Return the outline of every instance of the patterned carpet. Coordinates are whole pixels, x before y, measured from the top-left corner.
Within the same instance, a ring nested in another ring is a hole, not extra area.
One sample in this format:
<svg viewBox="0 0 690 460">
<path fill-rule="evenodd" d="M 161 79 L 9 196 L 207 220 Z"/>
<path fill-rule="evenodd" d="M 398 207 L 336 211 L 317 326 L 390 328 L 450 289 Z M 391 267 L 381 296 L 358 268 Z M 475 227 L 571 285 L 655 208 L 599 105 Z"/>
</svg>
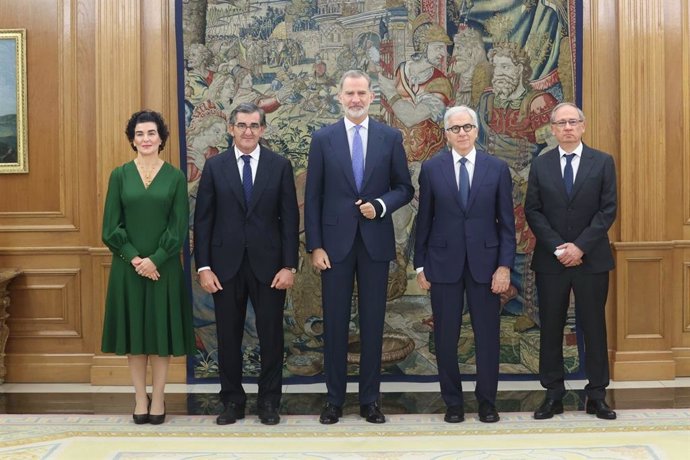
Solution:
<svg viewBox="0 0 690 460">
<path fill-rule="evenodd" d="M 169 416 L 166 424 L 134 426 L 130 416 L 86 415 L 0 415 L 0 459 L 95 459 L 271 459 L 294 460 L 331 459 L 439 459 L 687 459 L 690 452 L 690 409 L 659 409 L 655 410 L 618 410 L 619 418 L 612 422 L 602 421 L 581 412 L 569 412 L 545 421 L 537 421 L 527 412 L 504 413 L 498 424 L 481 424 L 472 413 L 463 424 L 452 425 L 444 423 L 441 415 L 391 415 L 385 425 L 372 425 L 353 415 L 345 416 L 338 425 L 321 426 L 315 416 L 287 415 L 278 426 L 270 427 L 262 426 L 253 415 L 235 425 L 217 426 L 212 416 Z"/>
</svg>

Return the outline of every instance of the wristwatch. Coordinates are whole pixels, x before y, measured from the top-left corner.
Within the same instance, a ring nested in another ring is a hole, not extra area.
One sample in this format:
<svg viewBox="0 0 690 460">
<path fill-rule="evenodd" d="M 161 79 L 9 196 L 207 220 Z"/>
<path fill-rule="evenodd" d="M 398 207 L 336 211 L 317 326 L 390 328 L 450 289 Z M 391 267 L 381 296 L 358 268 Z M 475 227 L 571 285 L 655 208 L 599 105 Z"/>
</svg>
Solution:
<svg viewBox="0 0 690 460">
<path fill-rule="evenodd" d="M 290 267 L 283 267 L 288 270 L 293 274 L 296 274 L 297 270 L 296 268 Z"/>
</svg>

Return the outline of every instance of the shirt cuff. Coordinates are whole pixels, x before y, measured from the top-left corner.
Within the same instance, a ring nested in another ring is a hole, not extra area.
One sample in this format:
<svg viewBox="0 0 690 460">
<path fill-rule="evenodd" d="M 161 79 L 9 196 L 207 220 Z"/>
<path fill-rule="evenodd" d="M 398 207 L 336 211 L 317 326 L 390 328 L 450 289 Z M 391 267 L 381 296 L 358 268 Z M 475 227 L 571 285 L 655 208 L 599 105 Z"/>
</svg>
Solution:
<svg viewBox="0 0 690 460">
<path fill-rule="evenodd" d="M 421 273 L 422 271 L 423 273 L 424 267 L 417 267 L 415 270 L 417 274 Z"/>
<path fill-rule="evenodd" d="M 205 267 L 201 267 L 197 269 L 197 273 L 199 273 L 203 271 L 209 270 L 211 269 L 210 266 L 203 266 Z"/>
</svg>

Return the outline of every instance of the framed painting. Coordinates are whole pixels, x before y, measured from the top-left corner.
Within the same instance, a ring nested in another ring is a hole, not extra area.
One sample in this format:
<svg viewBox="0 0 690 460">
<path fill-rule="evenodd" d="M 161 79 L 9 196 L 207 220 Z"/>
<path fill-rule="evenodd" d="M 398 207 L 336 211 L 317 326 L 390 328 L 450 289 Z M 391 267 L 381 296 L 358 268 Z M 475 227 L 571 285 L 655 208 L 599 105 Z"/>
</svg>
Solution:
<svg viewBox="0 0 690 460">
<path fill-rule="evenodd" d="M 0 173 L 6 174 L 13 173 L 28 173 L 27 124 L 26 108 L 27 104 L 26 91 L 26 29 L 0 29 Z"/>
</svg>

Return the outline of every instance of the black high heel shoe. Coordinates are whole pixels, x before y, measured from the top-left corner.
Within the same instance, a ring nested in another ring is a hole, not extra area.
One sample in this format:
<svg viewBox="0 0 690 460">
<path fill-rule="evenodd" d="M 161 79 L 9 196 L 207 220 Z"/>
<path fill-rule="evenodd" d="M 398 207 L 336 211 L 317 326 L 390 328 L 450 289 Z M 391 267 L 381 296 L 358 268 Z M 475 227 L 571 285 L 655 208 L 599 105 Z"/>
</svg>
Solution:
<svg viewBox="0 0 690 460">
<path fill-rule="evenodd" d="M 164 423 L 166 415 L 165 402 L 164 404 L 164 410 L 163 414 L 156 415 L 152 414 L 148 414 L 148 422 L 151 424 L 156 425 Z"/>
<path fill-rule="evenodd" d="M 147 394 L 148 404 L 147 413 L 143 414 L 139 414 L 133 413 L 132 417 L 135 424 L 144 424 L 149 423 L 150 419 L 149 413 L 151 404 L 151 400 L 149 396 Z M 136 403 L 135 406 L 136 408 Z"/>
</svg>

